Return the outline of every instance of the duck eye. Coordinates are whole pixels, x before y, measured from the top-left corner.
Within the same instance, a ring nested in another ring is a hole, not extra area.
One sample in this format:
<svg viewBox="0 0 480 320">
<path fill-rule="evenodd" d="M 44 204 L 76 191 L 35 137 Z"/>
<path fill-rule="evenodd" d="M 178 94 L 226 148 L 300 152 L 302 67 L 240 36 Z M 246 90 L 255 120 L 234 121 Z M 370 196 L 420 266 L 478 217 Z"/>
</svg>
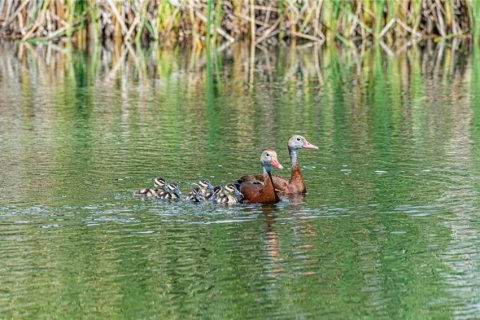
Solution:
<svg viewBox="0 0 480 320">
<path fill-rule="evenodd" d="M 269 156 L 271 155 L 268 153 L 266 153 L 267 158 Z"/>
<path fill-rule="evenodd" d="M 295 140 L 299 141 L 302 139 L 298 138 Z"/>
</svg>

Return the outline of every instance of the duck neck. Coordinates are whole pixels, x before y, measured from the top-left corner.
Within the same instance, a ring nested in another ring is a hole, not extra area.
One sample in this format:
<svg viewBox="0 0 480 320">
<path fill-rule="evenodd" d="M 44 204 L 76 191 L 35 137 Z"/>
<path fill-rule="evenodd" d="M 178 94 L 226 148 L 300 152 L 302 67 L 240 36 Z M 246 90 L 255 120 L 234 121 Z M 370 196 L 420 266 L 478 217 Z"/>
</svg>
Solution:
<svg viewBox="0 0 480 320">
<path fill-rule="evenodd" d="M 265 188 L 269 188 L 270 186 L 273 190 L 273 182 L 271 172 L 271 166 L 263 166 L 263 171 Z"/>
<path fill-rule="evenodd" d="M 291 161 L 291 175 L 290 182 L 297 183 L 302 185 L 304 184 L 303 179 L 303 178 L 299 164 L 297 159 L 298 151 L 297 149 L 289 148 L 289 152 Z"/>
<path fill-rule="evenodd" d="M 298 166 L 297 157 L 298 150 L 297 149 L 289 148 L 289 152 L 292 168 L 295 166 Z"/>
<path fill-rule="evenodd" d="M 271 172 L 271 168 L 269 165 L 268 167 L 264 166 L 263 168 L 264 178 L 264 192 L 273 193 L 275 198 L 275 201 L 279 202 L 279 199 L 274 187 L 273 180 Z"/>
<path fill-rule="evenodd" d="M 269 166 L 264 165 L 263 167 L 262 165 L 263 174 L 264 176 L 268 175 L 269 177 L 271 174 L 271 167 Z"/>
</svg>

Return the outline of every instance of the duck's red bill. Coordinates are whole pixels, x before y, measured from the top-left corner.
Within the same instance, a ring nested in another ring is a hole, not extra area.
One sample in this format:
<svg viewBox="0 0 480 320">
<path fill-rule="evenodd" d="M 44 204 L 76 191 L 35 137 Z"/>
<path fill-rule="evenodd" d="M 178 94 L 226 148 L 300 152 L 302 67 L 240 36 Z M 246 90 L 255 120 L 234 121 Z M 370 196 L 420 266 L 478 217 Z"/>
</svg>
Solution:
<svg viewBox="0 0 480 320">
<path fill-rule="evenodd" d="M 276 169 L 281 169 L 284 167 L 276 160 L 272 160 L 271 163 L 272 166 Z"/>
</svg>

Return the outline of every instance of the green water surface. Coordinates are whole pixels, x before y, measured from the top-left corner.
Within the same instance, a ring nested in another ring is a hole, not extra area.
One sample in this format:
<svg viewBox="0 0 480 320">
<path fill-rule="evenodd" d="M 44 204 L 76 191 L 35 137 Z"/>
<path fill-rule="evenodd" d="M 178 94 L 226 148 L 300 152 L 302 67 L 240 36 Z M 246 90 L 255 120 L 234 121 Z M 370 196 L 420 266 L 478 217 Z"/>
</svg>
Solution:
<svg viewBox="0 0 480 320">
<path fill-rule="evenodd" d="M 480 315 L 480 53 L 466 45 L 430 44 L 390 51 L 380 47 L 357 49 L 306 47 L 254 50 L 239 46 L 210 49 L 207 53 L 184 49 L 94 48 L 84 51 L 53 44 L 37 45 L 3 43 L 0 52 L 0 319 L 20 318 L 37 319 L 194 319 L 474 319 Z M 320 150 L 303 150 L 299 157 L 309 192 L 304 198 L 288 199 L 271 206 L 250 205 L 228 206 L 137 199 L 132 196 L 135 189 L 151 186 L 155 175 L 178 181 L 182 191 L 187 194 L 193 182 L 205 177 L 220 185 L 244 175 L 260 173 L 259 156 L 264 147 L 274 148 L 286 169 L 276 173 L 289 176 L 289 162 L 286 141 L 291 134 L 302 134 Z"/>
</svg>

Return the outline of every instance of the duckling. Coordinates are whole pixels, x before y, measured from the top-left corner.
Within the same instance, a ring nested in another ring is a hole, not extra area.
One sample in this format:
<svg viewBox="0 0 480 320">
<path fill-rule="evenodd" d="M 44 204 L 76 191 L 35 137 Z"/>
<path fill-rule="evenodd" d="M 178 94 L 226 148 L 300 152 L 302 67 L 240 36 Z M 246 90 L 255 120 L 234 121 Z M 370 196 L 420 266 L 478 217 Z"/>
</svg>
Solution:
<svg viewBox="0 0 480 320">
<path fill-rule="evenodd" d="M 138 190 L 134 192 L 134 196 L 139 197 L 158 197 L 160 196 L 168 190 L 165 188 L 166 184 L 164 179 L 160 177 L 158 177 L 154 179 L 154 188 L 147 188 Z"/>
<path fill-rule="evenodd" d="M 175 182 L 173 182 L 165 186 L 168 191 L 166 191 L 165 194 L 160 195 L 162 196 L 157 196 L 157 198 L 167 200 L 178 200 L 181 196 L 181 192 L 178 187 L 178 184 Z"/>
<path fill-rule="evenodd" d="M 206 193 L 205 198 L 206 200 L 215 202 L 218 197 L 222 194 L 223 190 L 224 189 L 220 186 L 215 186 L 212 191 Z"/>
<path fill-rule="evenodd" d="M 177 200 L 175 199 L 180 199 L 182 193 L 181 192 L 179 188 L 177 183 L 175 182 L 173 182 L 168 185 L 169 190 L 172 195 L 172 199 Z"/>
<path fill-rule="evenodd" d="M 201 194 L 199 185 L 193 188 L 193 189 L 187 196 L 185 199 L 186 201 L 197 202 L 202 202 L 206 201 L 205 197 Z"/>
<path fill-rule="evenodd" d="M 243 196 L 239 191 L 234 184 L 230 183 L 223 188 L 223 191 L 216 200 L 217 203 L 228 204 L 233 204 L 238 203 L 243 201 Z"/>
<path fill-rule="evenodd" d="M 201 195 L 204 196 L 206 196 L 207 192 L 212 191 L 214 188 L 210 182 L 209 180 L 203 179 L 196 184 L 199 186 Z"/>
<path fill-rule="evenodd" d="M 154 179 L 154 185 L 157 189 L 158 190 L 156 196 L 158 198 L 163 199 L 170 191 L 168 187 L 168 185 L 164 179 L 160 177 L 158 177 Z"/>
<path fill-rule="evenodd" d="M 195 197 L 195 194 L 199 192 L 199 187 L 197 186 L 196 185 L 193 189 L 185 198 L 186 201 L 193 201 Z"/>
<path fill-rule="evenodd" d="M 165 179 L 164 179 L 160 177 L 156 177 L 154 180 L 154 186 L 159 189 L 163 189 L 164 185 L 166 184 Z"/>
<path fill-rule="evenodd" d="M 146 189 L 141 189 L 134 192 L 134 196 L 137 197 L 154 197 L 158 195 L 159 189 L 155 188 L 144 188 Z"/>
<path fill-rule="evenodd" d="M 233 188 L 233 194 L 235 198 L 238 203 L 243 203 L 244 199 L 244 197 L 243 195 L 238 188 L 238 186 L 233 183 L 230 183 L 230 188 Z"/>
</svg>

